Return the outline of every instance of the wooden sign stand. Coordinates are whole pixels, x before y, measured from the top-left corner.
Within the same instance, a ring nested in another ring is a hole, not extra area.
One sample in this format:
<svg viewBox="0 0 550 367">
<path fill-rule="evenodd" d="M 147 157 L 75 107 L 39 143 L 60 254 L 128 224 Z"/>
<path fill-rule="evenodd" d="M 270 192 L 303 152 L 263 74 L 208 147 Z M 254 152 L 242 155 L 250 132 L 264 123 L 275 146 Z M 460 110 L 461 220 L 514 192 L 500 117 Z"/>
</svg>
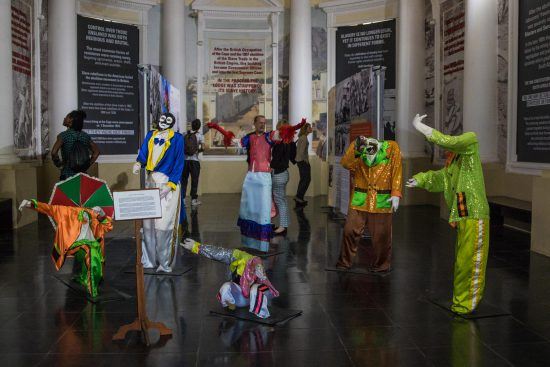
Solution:
<svg viewBox="0 0 550 367">
<path fill-rule="evenodd" d="M 141 236 L 142 220 L 135 220 L 136 255 L 136 283 L 137 287 L 136 291 L 137 295 L 137 311 L 138 315 L 135 321 L 129 324 L 121 326 L 117 332 L 113 337 L 113 341 L 117 341 L 124 340 L 128 331 L 140 331 L 142 334 L 146 345 L 149 346 L 150 344 L 148 332 L 149 329 L 156 329 L 160 332 L 160 336 L 172 336 L 172 330 L 165 326 L 163 323 L 150 321 L 147 316 L 146 307 L 144 285 L 144 275 L 143 266 L 141 261 L 142 255 L 142 241 Z"/>
</svg>

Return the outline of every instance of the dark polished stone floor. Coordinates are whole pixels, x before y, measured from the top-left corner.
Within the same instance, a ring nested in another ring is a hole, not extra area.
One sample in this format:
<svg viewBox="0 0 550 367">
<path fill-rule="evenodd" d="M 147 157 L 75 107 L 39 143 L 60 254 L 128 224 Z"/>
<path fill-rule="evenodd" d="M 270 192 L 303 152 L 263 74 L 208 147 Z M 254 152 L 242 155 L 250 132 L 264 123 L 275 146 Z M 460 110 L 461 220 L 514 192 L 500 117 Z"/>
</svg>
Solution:
<svg viewBox="0 0 550 367">
<path fill-rule="evenodd" d="M 109 302 L 94 305 L 81 298 L 52 276 L 56 273 L 50 258 L 53 232 L 46 218 L 12 233 L 0 235 L 0 365 L 8 366 L 285 366 L 550 366 L 550 259 L 530 252 L 528 235 L 510 231 L 492 235 L 487 274 L 487 287 L 484 301 L 510 312 L 511 316 L 468 321 L 455 317 L 426 301 L 429 296 L 450 297 L 451 289 L 455 234 L 447 224 L 438 218 L 438 209 L 431 207 L 402 207 L 394 219 L 394 271 L 387 277 L 342 274 L 324 271 L 325 266 L 334 264 L 343 224 L 329 221 L 322 208 L 327 199 L 317 198 L 301 213 L 292 212 L 292 221 L 287 239 L 277 239 L 275 246 L 287 252 L 267 260 L 271 280 L 282 294 L 275 302 L 278 306 L 303 309 L 303 315 L 282 326 L 271 327 L 209 315 L 209 310 L 219 308 L 215 296 L 225 274 L 225 266 L 180 252 L 180 261 L 195 268 L 181 277 L 146 276 L 147 307 L 150 320 L 163 322 L 174 330 L 173 337 L 149 348 L 142 345 L 137 334 L 132 334 L 124 343 L 113 343 L 110 339 L 119 326 L 134 321 L 136 310 L 135 300 Z M 239 195 L 205 195 L 197 214 L 191 217 L 192 236 L 208 243 L 238 248 L 240 238 L 236 224 Z M 117 223 L 107 242 L 106 283 L 124 292 L 135 294 L 134 274 L 124 274 L 123 267 L 134 262 L 133 229 L 129 223 Z M 70 273 L 73 265 L 69 259 L 61 272 Z"/>
</svg>

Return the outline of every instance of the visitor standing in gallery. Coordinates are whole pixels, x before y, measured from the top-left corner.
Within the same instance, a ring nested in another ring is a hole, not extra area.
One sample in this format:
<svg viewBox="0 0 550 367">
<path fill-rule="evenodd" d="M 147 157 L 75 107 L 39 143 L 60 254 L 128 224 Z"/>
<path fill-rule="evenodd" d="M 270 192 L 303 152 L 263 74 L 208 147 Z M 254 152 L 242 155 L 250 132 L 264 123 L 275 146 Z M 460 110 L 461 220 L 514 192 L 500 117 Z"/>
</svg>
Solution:
<svg viewBox="0 0 550 367">
<path fill-rule="evenodd" d="M 191 181 L 190 196 L 192 200 L 191 202 L 192 208 L 202 204 L 198 199 L 197 191 L 201 167 L 199 159 L 199 155 L 203 150 L 204 138 L 200 130 L 201 126 L 201 121 L 198 119 L 194 119 L 191 124 L 191 130 L 187 131 L 184 136 L 184 143 L 185 163 L 182 178 L 182 195 L 185 200 L 189 176 L 191 176 Z"/>
<path fill-rule="evenodd" d="M 308 157 L 309 147 L 308 135 L 312 132 L 311 124 L 307 123 L 300 128 L 299 137 L 297 142 L 296 157 L 295 159 L 299 169 L 300 179 L 295 199 L 297 207 L 307 205 L 307 202 L 304 198 L 311 181 L 311 168 Z"/>
<path fill-rule="evenodd" d="M 68 128 L 58 135 L 51 152 L 51 156 L 54 164 L 61 169 L 60 180 L 64 180 L 80 172 L 86 172 L 91 165 L 96 161 L 100 153 L 99 149 L 88 134 L 82 130 L 86 113 L 81 110 L 73 110 L 63 119 L 63 125 Z M 61 160 L 58 154 L 61 149 Z"/>
</svg>

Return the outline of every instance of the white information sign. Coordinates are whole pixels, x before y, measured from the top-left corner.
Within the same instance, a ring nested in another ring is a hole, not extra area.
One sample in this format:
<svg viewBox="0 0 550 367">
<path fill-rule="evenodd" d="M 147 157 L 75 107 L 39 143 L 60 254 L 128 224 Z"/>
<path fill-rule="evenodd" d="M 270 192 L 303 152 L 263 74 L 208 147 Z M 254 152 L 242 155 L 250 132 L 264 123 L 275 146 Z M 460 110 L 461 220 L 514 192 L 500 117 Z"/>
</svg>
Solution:
<svg viewBox="0 0 550 367">
<path fill-rule="evenodd" d="M 148 189 L 146 190 L 139 190 L 117 191 L 113 192 L 115 215 L 115 220 L 130 220 L 147 219 L 162 218 L 162 212 L 160 202 L 160 193 L 159 189 Z"/>
</svg>

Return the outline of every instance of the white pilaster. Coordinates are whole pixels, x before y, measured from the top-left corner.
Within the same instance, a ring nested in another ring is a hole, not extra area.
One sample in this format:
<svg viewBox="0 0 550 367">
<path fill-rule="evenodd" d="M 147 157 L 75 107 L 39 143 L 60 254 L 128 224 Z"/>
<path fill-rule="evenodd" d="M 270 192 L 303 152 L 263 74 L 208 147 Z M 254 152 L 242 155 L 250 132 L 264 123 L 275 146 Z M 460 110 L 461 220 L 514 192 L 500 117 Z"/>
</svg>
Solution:
<svg viewBox="0 0 550 367">
<path fill-rule="evenodd" d="M 0 137 L 0 164 L 8 164 L 16 162 L 18 160 L 14 153 L 14 122 L 13 115 L 12 60 L 12 44 L 11 21 L 11 0 L 0 0 L 0 86 L 0 111 L 2 111 L 2 119 L 0 123 L 1 132 Z"/>
<path fill-rule="evenodd" d="M 197 85 L 196 112 L 197 118 L 201 120 L 201 122 L 205 123 L 203 113 L 203 96 L 204 56 L 204 36 L 205 22 L 204 17 L 202 11 L 197 11 L 197 33 L 198 37 L 197 42 Z"/>
<path fill-rule="evenodd" d="M 179 126 L 185 130 L 187 121 L 186 114 L 186 92 L 185 69 L 185 39 L 184 35 L 185 3 L 183 0 L 164 0 L 162 6 L 161 29 L 162 44 L 161 56 L 162 73 L 175 87 L 179 89 L 181 94 L 180 117 Z"/>
<path fill-rule="evenodd" d="M 77 71 L 77 27 L 76 0 L 49 0 L 48 6 L 48 106 L 50 117 L 50 128 L 49 132 L 50 150 L 57 139 L 57 135 L 65 129 L 62 124 L 63 120 L 67 113 L 78 108 Z"/>
<path fill-rule="evenodd" d="M 465 41 L 464 64 L 464 110 L 463 117 L 464 131 L 474 131 L 478 137 L 481 159 L 485 162 L 498 160 L 497 153 L 497 32 L 497 0 L 487 0 L 481 1 L 465 0 Z"/>
<path fill-rule="evenodd" d="M 311 120 L 312 110 L 312 65 L 311 42 L 311 10 L 309 0 L 292 0 L 290 3 L 290 38 L 289 83 L 289 123 L 294 124 L 299 123 L 302 117 L 307 118 L 308 122 Z"/>
<path fill-rule="evenodd" d="M 404 157 L 415 157 L 424 156 L 424 138 L 412 127 L 412 120 L 416 113 L 423 114 L 425 109 L 424 90 L 425 47 L 424 42 L 425 35 L 424 24 L 424 0 L 401 0 L 399 6 L 399 21 L 398 25 L 399 35 L 398 69 L 397 76 L 397 99 L 398 103 L 396 129 L 396 137 Z"/>
</svg>

